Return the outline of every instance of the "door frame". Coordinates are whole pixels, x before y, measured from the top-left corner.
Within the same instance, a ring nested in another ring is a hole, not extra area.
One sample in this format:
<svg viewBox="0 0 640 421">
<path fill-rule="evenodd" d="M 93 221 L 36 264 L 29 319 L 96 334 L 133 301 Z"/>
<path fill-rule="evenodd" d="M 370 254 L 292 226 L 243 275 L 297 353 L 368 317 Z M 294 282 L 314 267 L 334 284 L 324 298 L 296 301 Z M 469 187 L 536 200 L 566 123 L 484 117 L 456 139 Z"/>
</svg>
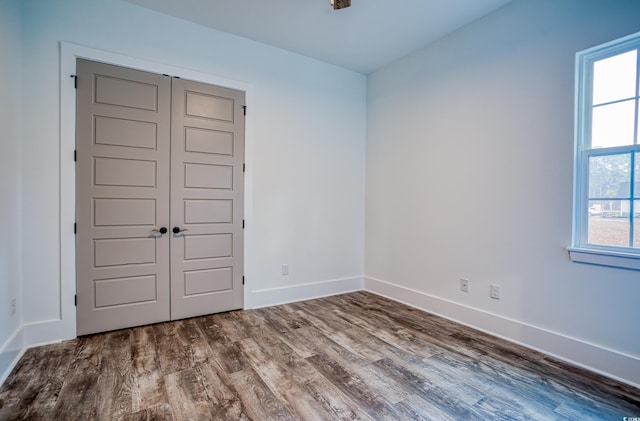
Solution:
<svg viewBox="0 0 640 421">
<path fill-rule="evenodd" d="M 76 59 L 81 58 L 154 73 L 165 74 L 208 84 L 244 91 L 246 104 L 252 104 L 253 86 L 244 82 L 174 66 L 146 60 L 61 41 L 60 46 L 60 196 L 60 301 L 60 321 L 54 321 L 54 327 L 48 322 L 49 336 L 54 335 L 58 340 L 72 339 L 76 337 L 76 309 L 75 305 L 76 283 L 76 261 L 74 225 L 75 221 L 76 191 L 75 185 L 76 181 L 74 155 L 75 148 L 76 92 L 72 75 L 76 75 Z M 245 309 L 252 308 L 250 300 L 250 284 L 252 277 L 249 268 L 251 244 L 252 198 L 253 139 L 252 120 L 249 113 L 245 119 L 245 158 L 246 170 L 244 178 L 244 218 L 247 227 L 244 231 L 243 270 L 246 280 L 243 291 Z"/>
</svg>

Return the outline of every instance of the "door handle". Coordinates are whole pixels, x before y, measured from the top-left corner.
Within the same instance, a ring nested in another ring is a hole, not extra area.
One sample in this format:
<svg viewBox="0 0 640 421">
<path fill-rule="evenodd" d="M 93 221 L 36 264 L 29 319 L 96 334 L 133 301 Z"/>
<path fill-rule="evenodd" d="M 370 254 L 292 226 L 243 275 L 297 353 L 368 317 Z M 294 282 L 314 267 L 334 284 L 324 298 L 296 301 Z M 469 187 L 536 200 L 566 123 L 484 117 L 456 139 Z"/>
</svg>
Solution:
<svg viewBox="0 0 640 421">
<path fill-rule="evenodd" d="M 181 232 L 188 231 L 188 229 L 182 229 L 176 226 L 176 227 L 173 228 L 172 231 L 174 234 L 177 234 Z"/>
<path fill-rule="evenodd" d="M 153 229 L 152 232 L 157 232 L 161 234 L 164 234 L 168 232 L 168 229 L 166 227 L 162 227 L 159 229 Z"/>
</svg>

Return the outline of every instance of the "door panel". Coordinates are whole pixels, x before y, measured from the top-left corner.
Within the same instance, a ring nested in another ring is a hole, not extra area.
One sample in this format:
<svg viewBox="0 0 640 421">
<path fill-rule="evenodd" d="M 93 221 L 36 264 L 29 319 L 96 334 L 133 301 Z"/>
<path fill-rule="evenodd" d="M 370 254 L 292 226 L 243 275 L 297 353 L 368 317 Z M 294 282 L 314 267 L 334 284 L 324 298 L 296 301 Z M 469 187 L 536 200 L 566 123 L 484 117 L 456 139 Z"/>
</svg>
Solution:
<svg viewBox="0 0 640 421">
<path fill-rule="evenodd" d="M 143 264 L 156 264 L 156 240 L 152 238 L 119 238 L 117 239 L 98 239 L 94 240 L 94 247 L 95 267 Z"/>
<path fill-rule="evenodd" d="M 185 223 L 190 224 L 200 224 L 229 223 L 233 223 L 233 201 L 229 199 L 209 199 L 205 200 L 184 200 Z"/>
<path fill-rule="evenodd" d="M 95 140 L 96 144 L 112 145 L 119 146 L 125 146 L 137 148 L 156 149 L 157 129 L 157 125 L 153 123 L 116 118 L 100 117 L 95 117 Z"/>
<path fill-rule="evenodd" d="M 242 308 L 243 300 L 242 286 L 243 206 L 244 114 L 244 92 L 174 78 L 172 86 L 171 197 L 171 226 L 188 230 L 177 234 L 171 233 L 171 318 L 177 319 Z"/>
<path fill-rule="evenodd" d="M 233 156 L 233 132 L 227 132 L 223 131 L 199 129 L 189 127 L 185 127 L 185 150 L 188 152 L 197 152 Z"/>
<path fill-rule="evenodd" d="M 161 94 L 159 91 L 159 85 L 153 81 L 147 82 L 140 79 L 133 80 L 121 75 L 113 76 L 102 74 L 96 74 L 94 79 L 95 93 L 95 102 L 98 104 L 111 105 L 115 105 L 120 107 L 135 108 L 148 111 L 157 112 L 159 107 L 165 107 L 158 98 Z M 112 66 L 120 71 L 124 70 L 126 71 L 131 70 Z M 157 77 L 160 75 L 151 75 Z"/>
<path fill-rule="evenodd" d="M 157 161 L 153 160 L 140 160 L 116 158 L 96 157 L 94 160 L 94 177 L 96 186 L 117 186 L 140 187 L 148 187 L 155 188 L 157 185 L 157 171 L 156 167 Z"/>
<path fill-rule="evenodd" d="M 100 199 L 94 199 L 94 226 L 117 226 L 154 225 L 156 220 L 156 201 L 152 199 L 127 199 L 104 198 Z"/>
<path fill-rule="evenodd" d="M 171 80 L 167 77 L 78 59 L 77 120 L 76 144 L 78 157 L 76 168 L 77 276 L 77 333 L 81 335 L 168 320 L 170 316 L 169 285 L 169 235 L 151 231 L 169 223 L 170 91 Z"/>
<path fill-rule="evenodd" d="M 157 299 L 157 278 L 154 274 L 145 276 L 120 278 L 114 279 L 104 279 L 96 281 L 96 308 L 106 308 L 126 304 L 138 304 L 152 302 Z"/>
</svg>

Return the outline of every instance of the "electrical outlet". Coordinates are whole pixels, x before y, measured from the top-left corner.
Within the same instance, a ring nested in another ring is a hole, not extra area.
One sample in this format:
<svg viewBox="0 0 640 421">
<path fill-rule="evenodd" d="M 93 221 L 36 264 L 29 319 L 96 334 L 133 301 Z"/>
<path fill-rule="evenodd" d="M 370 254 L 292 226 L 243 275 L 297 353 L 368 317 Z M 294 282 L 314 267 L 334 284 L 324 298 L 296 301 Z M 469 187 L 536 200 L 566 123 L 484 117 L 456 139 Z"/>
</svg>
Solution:
<svg viewBox="0 0 640 421">
<path fill-rule="evenodd" d="M 490 297 L 493 299 L 500 300 L 501 292 L 500 287 L 499 285 L 491 284 L 490 287 Z"/>
<path fill-rule="evenodd" d="M 467 292 L 469 291 L 469 280 L 465 278 L 461 278 L 460 281 L 460 291 Z"/>
<path fill-rule="evenodd" d="M 11 300 L 10 309 L 10 316 L 14 316 L 16 312 L 16 298 L 12 298 Z"/>
<path fill-rule="evenodd" d="M 282 275 L 288 275 L 289 273 L 289 265 L 287 264 L 282 264 Z"/>
</svg>

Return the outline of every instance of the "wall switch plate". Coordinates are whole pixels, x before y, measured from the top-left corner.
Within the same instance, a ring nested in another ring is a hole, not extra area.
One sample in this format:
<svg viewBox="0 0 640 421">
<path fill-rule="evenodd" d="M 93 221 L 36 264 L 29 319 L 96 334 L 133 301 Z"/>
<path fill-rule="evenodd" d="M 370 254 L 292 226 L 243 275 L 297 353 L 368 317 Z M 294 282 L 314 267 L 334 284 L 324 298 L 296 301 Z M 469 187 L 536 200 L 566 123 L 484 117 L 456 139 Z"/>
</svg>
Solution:
<svg viewBox="0 0 640 421">
<path fill-rule="evenodd" d="M 465 278 L 461 278 L 460 281 L 460 290 L 464 292 L 468 292 L 469 290 L 469 280 Z"/>
<path fill-rule="evenodd" d="M 282 275 L 288 275 L 289 273 L 289 265 L 287 264 L 283 264 L 282 267 Z"/>
<path fill-rule="evenodd" d="M 501 292 L 500 287 L 499 285 L 491 284 L 490 287 L 490 297 L 493 299 L 499 300 L 500 298 Z"/>
</svg>

